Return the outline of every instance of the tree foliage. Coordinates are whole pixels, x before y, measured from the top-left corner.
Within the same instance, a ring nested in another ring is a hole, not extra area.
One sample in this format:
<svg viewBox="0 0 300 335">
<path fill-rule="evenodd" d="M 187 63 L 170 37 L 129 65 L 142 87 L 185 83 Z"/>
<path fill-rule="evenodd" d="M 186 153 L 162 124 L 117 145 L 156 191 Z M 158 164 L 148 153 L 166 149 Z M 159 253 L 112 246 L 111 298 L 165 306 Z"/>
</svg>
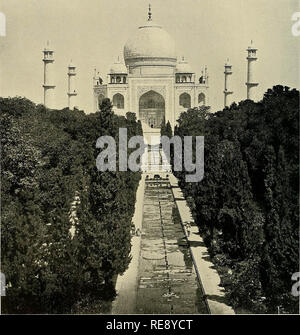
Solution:
<svg viewBox="0 0 300 335">
<path fill-rule="evenodd" d="M 235 307 L 241 307 L 260 312 L 265 311 L 277 313 L 277 306 L 282 306 L 285 311 L 298 312 L 298 302 L 289 293 L 292 285 L 291 276 L 299 267 L 299 209 L 298 205 L 299 185 L 299 91 L 281 86 L 276 86 L 267 91 L 259 103 L 248 100 L 230 106 L 214 114 L 209 114 L 203 109 L 193 109 L 181 114 L 174 134 L 182 137 L 188 135 L 205 135 L 205 178 L 199 183 L 185 183 L 184 171 L 176 173 L 193 210 L 194 215 L 216 264 L 221 267 L 226 266 L 233 275 L 227 277 L 229 297 Z"/>
<path fill-rule="evenodd" d="M 104 135 L 114 136 L 117 141 L 119 127 L 127 128 L 129 136 L 142 134 L 141 123 L 137 122 L 134 114 L 128 113 L 126 118 L 114 115 L 109 99 L 104 99 L 101 106 L 101 112 L 87 115 L 78 110 L 49 110 L 26 99 L 18 98 L 0 98 L 1 143 L 2 147 L 1 159 L 2 163 L 1 176 L 2 183 L 1 270 L 5 274 L 8 285 L 7 295 L 2 301 L 2 309 L 4 313 L 63 313 L 80 312 L 81 302 L 95 303 L 104 309 L 114 296 L 114 281 L 117 275 L 125 271 L 130 259 L 130 224 L 134 209 L 136 189 L 140 178 L 140 172 L 99 172 L 96 168 L 96 158 L 99 152 L 95 145 L 98 137 Z M 75 230 L 75 235 L 70 234 L 72 226 Z"/>
</svg>

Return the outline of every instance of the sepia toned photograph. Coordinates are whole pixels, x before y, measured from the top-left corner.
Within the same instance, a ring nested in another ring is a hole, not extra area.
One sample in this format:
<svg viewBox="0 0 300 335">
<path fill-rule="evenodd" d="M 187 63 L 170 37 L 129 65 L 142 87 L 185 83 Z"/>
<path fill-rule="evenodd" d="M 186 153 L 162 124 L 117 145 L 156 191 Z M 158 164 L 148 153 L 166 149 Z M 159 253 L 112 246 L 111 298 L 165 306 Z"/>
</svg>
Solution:
<svg viewBox="0 0 300 335">
<path fill-rule="evenodd" d="M 299 224 L 299 100 L 300 78 L 300 1 L 294 0 L 2 0 L 0 4 L 0 110 L 1 132 L 1 264 L 1 315 L 61 314 L 66 315 L 115 315 L 115 319 L 105 327 L 109 330 L 128 330 L 142 333 L 142 324 L 134 322 L 134 315 L 300 315 Z M 155 319 L 147 329 L 191 329 L 187 319 L 178 319 L 173 325 L 156 323 Z M 131 315 L 131 323 L 125 324 L 118 320 L 119 315 Z"/>
</svg>

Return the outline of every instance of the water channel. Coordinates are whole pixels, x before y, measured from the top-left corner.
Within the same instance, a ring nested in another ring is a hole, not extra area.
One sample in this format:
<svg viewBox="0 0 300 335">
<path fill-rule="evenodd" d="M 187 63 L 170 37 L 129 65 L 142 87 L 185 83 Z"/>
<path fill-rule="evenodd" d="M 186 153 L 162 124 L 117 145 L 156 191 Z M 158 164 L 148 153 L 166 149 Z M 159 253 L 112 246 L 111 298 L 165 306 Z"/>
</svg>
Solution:
<svg viewBox="0 0 300 335">
<path fill-rule="evenodd" d="M 185 236 L 181 227 L 179 215 L 170 187 L 168 183 L 150 182 L 146 182 L 144 198 L 142 236 L 138 270 L 137 282 L 136 314 L 200 314 L 207 313 L 207 309 L 200 290 Z"/>
</svg>

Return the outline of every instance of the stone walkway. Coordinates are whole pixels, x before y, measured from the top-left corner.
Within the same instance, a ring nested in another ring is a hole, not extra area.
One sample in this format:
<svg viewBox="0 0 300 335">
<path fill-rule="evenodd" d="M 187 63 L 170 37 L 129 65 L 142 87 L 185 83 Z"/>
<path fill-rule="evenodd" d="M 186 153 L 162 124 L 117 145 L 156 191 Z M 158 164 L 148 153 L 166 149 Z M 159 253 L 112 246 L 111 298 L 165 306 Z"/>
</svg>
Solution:
<svg viewBox="0 0 300 335">
<path fill-rule="evenodd" d="M 136 305 L 137 283 L 137 278 L 139 262 L 140 251 L 141 241 L 141 236 L 132 236 L 131 243 L 131 253 L 132 259 L 127 270 L 123 274 L 118 276 L 116 284 L 116 290 L 118 295 L 112 304 L 111 314 L 131 314 L 135 313 Z M 145 175 L 142 175 L 137 192 L 136 197 L 135 212 L 132 221 L 136 228 L 142 229 L 143 212 L 143 208 L 145 187 Z"/>
<path fill-rule="evenodd" d="M 169 179 L 171 185 L 174 198 L 178 209 L 185 234 L 190 246 L 190 249 L 194 263 L 199 280 L 202 284 L 204 292 L 206 296 L 208 304 L 211 314 L 235 314 L 234 309 L 225 303 L 225 297 L 224 288 L 220 286 L 221 280 L 209 256 L 208 251 L 199 232 L 198 228 L 194 223 L 190 210 L 182 194 L 181 190 L 178 186 L 178 181 L 174 175 L 170 175 Z M 191 222 L 190 236 L 188 236 L 184 223 Z"/>
</svg>

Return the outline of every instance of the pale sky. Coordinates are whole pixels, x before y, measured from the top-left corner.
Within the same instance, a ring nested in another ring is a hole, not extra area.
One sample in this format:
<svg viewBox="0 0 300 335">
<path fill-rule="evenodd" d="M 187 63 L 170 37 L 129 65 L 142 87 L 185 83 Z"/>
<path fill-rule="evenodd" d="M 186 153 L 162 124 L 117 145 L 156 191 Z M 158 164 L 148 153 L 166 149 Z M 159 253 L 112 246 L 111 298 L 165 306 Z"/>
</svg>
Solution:
<svg viewBox="0 0 300 335">
<path fill-rule="evenodd" d="M 72 0 L 1 0 L 0 9 L 6 16 L 6 37 L 0 37 L 0 96 L 24 96 L 40 104 L 43 100 L 43 71 L 42 52 L 48 39 L 55 52 L 55 82 L 56 108 L 67 107 L 67 66 L 72 59 L 77 68 L 77 85 L 78 95 L 77 105 L 87 113 L 93 112 L 93 99 L 92 84 L 93 70 L 96 66 L 104 80 L 111 65 L 120 55 L 123 60 L 123 47 L 130 35 L 142 24 L 146 21 L 149 1 L 152 6 L 153 20 L 161 25 L 175 40 L 178 57 L 184 56 L 199 77 L 201 71 L 207 64 L 210 78 L 210 102 L 213 112 L 223 108 L 224 64 L 228 57 L 233 67 L 233 74 L 231 84 L 234 94 L 231 99 L 237 102 L 246 98 L 246 50 L 252 39 L 258 50 L 258 60 L 255 65 L 256 81 L 260 84 L 256 91 L 256 98 L 260 100 L 267 89 L 277 84 L 299 88 L 299 47 L 300 37 L 294 37 L 291 32 L 292 24 L 291 17 L 294 12 L 300 12 L 299 0 Z"/>
</svg>

